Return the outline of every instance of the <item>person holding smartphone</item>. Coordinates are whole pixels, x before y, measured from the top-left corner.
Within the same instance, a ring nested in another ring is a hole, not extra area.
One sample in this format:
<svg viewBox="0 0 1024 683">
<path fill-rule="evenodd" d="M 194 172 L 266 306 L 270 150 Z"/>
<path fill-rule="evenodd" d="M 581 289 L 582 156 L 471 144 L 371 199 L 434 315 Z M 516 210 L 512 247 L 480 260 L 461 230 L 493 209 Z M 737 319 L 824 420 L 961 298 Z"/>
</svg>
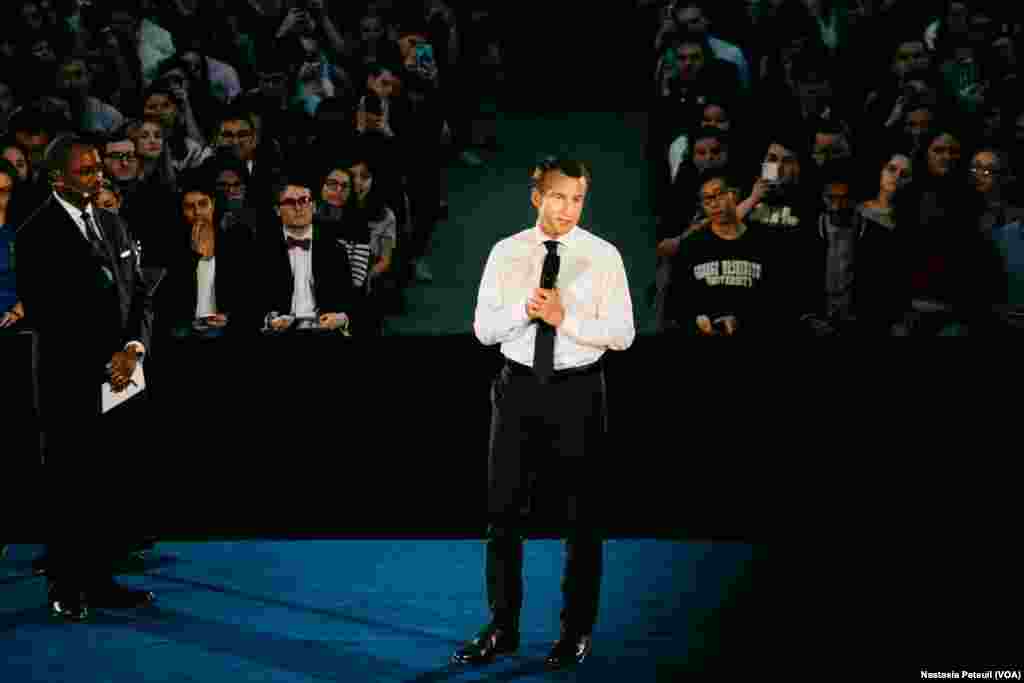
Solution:
<svg viewBox="0 0 1024 683">
<path fill-rule="evenodd" d="M 737 206 L 739 219 L 749 223 L 760 223 L 779 233 L 793 233 L 812 222 L 815 214 L 813 198 L 809 197 L 805 188 L 804 173 L 812 164 L 807 161 L 809 144 L 802 143 L 803 136 L 783 132 L 772 135 L 761 164 L 761 172 L 754 181 L 751 194 Z"/>
<path fill-rule="evenodd" d="M 409 259 L 409 267 L 412 277 L 421 282 L 433 281 L 433 274 L 428 264 L 433 235 L 439 216 L 442 157 L 441 139 L 444 128 L 444 105 L 439 90 L 440 83 L 437 67 L 432 51 L 427 51 L 429 30 L 417 17 L 403 17 L 397 23 L 395 34 L 404 69 L 401 101 L 390 100 L 389 121 L 405 154 L 405 169 L 413 229 L 405 253 Z"/>
</svg>

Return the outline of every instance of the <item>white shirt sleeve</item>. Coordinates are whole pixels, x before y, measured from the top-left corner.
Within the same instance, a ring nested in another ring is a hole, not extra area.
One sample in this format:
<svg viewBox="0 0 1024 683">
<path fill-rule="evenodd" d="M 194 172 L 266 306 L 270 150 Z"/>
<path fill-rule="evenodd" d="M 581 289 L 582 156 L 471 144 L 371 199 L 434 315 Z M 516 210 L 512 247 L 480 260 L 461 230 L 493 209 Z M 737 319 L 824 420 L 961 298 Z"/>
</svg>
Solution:
<svg viewBox="0 0 1024 683">
<path fill-rule="evenodd" d="M 595 319 L 583 318 L 573 313 L 566 313 L 560 330 L 581 345 L 618 350 L 625 350 L 632 344 L 636 333 L 630 292 L 623 262 L 617 249 L 614 253 L 614 265 L 603 278 L 598 314 Z"/>
<path fill-rule="evenodd" d="M 513 301 L 506 301 L 501 288 L 501 279 L 499 269 L 501 260 L 502 242 L 492 249 L 485 267 L 479 290 L 474 320 L 474 331 L 479 341 L 485 345 L 491 345 L 508 342 L 518 338 L 527 331 L 530 321 L 526 311 L 527 295 Z"/>
</svg>

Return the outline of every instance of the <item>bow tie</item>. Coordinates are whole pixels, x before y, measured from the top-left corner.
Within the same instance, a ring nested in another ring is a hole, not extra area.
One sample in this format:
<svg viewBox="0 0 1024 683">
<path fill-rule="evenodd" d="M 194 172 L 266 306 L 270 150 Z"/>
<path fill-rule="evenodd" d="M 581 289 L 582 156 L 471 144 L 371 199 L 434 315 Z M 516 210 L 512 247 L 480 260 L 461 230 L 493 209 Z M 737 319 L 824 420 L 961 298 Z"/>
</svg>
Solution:
<svg viewBox="0 0 1024 683">
<path fill-rule="evenodd" d="M 299 248 L 308 251 L 311 247 L 311 239 L 308 238 L 304 239 L 297 239 L 290 237 L 286 238 L 288 249 L 290 250 L 294 248 Z"/>
</svg>

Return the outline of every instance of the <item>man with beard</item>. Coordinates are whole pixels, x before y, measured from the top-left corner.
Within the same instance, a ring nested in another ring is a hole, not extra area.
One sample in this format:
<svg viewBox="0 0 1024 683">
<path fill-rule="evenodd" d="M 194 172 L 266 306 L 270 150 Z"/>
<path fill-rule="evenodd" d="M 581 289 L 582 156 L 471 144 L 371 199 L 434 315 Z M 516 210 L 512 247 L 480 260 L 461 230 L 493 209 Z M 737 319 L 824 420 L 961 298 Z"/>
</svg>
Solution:
<svg viewBox="0 0 1024 683">
<path fill-rule="evenodd" d="M 801 260 L 808 265 L 806 279 L 794 288 L 793 295 L 803 298 L 804 321 L 815 336 L 887 336 L 902 314 L 905 297 L 900 295 L 902 262 L 895 233 L 876 222 L 863 220 L 853 204 L 855 169 L 847 162 L 834 161 L 824 166 L 820 178 L 822 208 L 815 227 L 802 233 Z"/>
<path fill-rule="evenodd" d="M 806 146 L 798 135 L 790 136 L 784 133 L 776 133 L 770 139 L 762 164 L 762 174 L 755 180 L 752 194 L 737 207 L 740 219 L 751 224 L 760 224 L 780 234 L 794 233 L 813 221 L 814 216 L 813 201 L 807 196 L 805 174 L 809 173 L 811 167 L 805 160 Z"/>
</svg>

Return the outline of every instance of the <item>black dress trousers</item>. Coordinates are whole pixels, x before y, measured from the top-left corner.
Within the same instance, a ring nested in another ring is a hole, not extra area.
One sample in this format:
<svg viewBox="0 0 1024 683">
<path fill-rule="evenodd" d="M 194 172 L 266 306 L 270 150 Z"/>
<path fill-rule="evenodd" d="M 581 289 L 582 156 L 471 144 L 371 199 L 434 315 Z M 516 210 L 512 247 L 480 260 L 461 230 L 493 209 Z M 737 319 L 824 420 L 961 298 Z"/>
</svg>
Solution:
<svg viewBox="0 0 1024 683">
<path fill-rule="evenodd" d="M 605 381 L 600 363 L 582 371 L 557 372 L 547 383 L 541 384 L 526 366 L 507 364 L 493 382 L 489 466 L 488 499 L 490 522 L 488 533 L 486 569 L 488 598 L 493 620 L 510 627 L 517 622 L 522 603 L 522 546 L 525 525 L 539 502 L 558 504 L 558 519 L 567 521 L 566 558 L 562 581 L 563 603 L 561 618 L 564 627 L 581 634 L 590 634 L 596 621 L 602 569 L 602 541 L 594 513 L 596 476 L 607 434 L 607 411 Z"/>
</svg>

